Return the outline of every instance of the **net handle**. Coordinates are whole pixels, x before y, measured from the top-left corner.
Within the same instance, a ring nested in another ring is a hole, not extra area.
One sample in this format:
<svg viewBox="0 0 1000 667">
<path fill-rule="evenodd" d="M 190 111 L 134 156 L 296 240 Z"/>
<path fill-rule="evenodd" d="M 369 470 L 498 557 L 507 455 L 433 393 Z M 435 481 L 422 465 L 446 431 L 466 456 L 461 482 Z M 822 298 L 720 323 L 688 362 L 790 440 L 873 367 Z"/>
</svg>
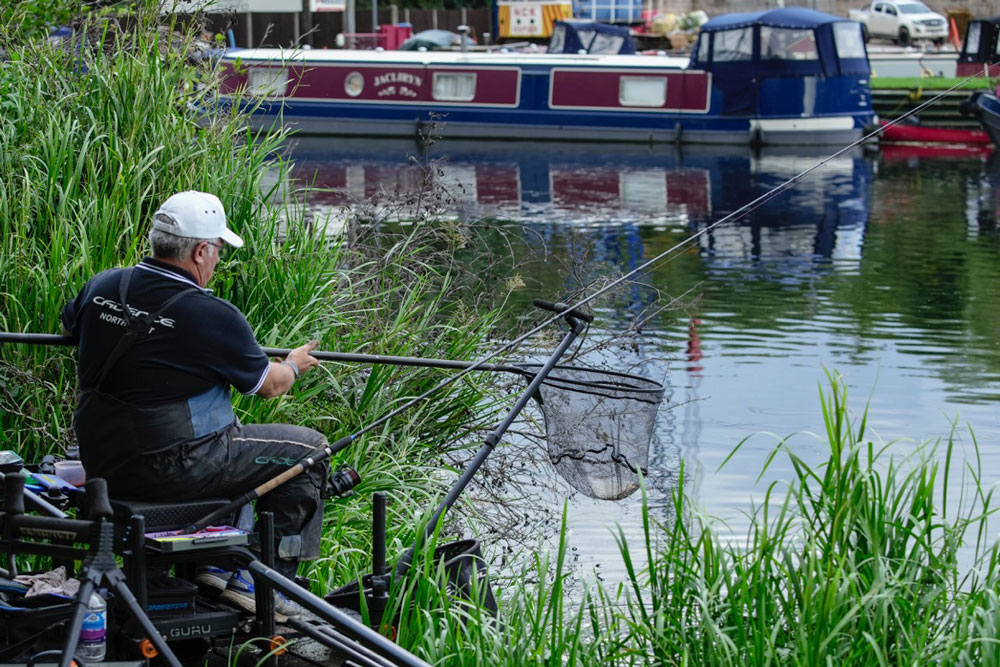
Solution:
<svg viewBox="0 0 1000 667">
<path fill-rule="evenodd" d="M 444 359 L 317 351 L 309 353 L 319 360 L 349 363 L 360 363 L 462 370 L 475 366 L 473 362 Z M 633 375 L 595 369 L 579 369 L 568 366 L 556 366 L 554 370 L 579 370 L 627 379 L 637 379 L 652 386 L 646 388 L 627 386 L 610 383 L 548 377 L 546 384 L 560 386 L 568 390 L 590 393 L 595 390 L 606 390 L 628 392 L 653 393 L 664 389 L 660 383 Z M 77 344 L 71 336 L 51 334 L 0 332 L 0 343 L 15 343 L 57 346 L 73 346 Z M 531 370 L 530 365 L 478 364 L 474 370 L 519 374 L 530 381 L 538 371 Z M 292 349 L 264 347 L 263 351 L 267 356 L 283 358 L 288 356 Z"/>
</svg>

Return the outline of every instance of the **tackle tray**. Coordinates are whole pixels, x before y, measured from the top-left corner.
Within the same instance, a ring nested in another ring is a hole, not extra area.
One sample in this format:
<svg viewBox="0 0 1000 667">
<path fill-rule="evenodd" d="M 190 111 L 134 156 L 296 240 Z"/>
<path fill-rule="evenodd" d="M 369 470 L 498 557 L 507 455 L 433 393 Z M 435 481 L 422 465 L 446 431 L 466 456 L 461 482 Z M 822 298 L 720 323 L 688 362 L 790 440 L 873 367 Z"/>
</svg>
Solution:
<svg viewBox="0 0 1000 667">
<path fill-rule="evenodd" d="M 249 532 L 230 526 L 211 526 L 204 530 L 182 536 L 175 531 L 166 531 L 149 533 L 145 534 L 145 544 L 149 549 L 163 553 L 171 553 L 226 546 L 246 546 L 249 542 Z"/>
</svg>

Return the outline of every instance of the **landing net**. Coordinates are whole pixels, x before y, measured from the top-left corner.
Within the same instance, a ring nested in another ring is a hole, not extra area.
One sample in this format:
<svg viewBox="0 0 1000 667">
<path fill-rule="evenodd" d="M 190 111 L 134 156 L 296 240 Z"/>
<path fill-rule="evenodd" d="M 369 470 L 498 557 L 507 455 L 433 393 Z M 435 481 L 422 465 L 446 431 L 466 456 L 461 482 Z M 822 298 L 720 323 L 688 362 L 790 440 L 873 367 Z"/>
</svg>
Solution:
<svg viewBox="0 0 1000 667">
<path fill-rule="evenodd" d="M 578 491 L 594 498 L 614 500 L 626 497 L 639 487 L 638 473 L 646 474 L 649 456 L 649 449 L 658 409 L 666 390 L 662 384 L 639 376 L 602 370 L 557 366 L 540 386 L 538 398 L 545 425 L 548 455 L 557 472 Z M 526 370 L 537 370 L 540 365 L 526 365 Z"/>
</svg>

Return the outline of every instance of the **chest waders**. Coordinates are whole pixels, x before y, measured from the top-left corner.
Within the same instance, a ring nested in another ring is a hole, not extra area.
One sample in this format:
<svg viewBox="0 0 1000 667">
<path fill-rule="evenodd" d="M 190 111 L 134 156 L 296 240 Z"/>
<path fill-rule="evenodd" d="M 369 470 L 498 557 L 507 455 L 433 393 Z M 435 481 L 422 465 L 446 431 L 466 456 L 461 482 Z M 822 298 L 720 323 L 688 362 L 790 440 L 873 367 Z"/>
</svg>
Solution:
<svg viewBox="0 0 1000 667">
<path fill-rule="evenodd" d="M 185 289 L 169 298 L 153 314 L 133 315 L 130 311 L 126 298 L 130 282 L 135 271 L 135 267 L 123 270 L 119 283 L 119 298 L 126 331 L 101 367 L 97 380 L 93 386 L 81 388 L 77 407 L 73 416 L 73 426 L 79 442 L 81 458 L 89 477 L 106 476 L 129 465 L 139 456 L 163 451 L 191 440 L 194 436 L 189 407 L 186 401 L 178 401 L 148 406 L 138 406 L 121 400 L 102 389 L 109 373 L 134 344 L 147 338 L 153 333 L 154 324 L 163 313 L 178 300 L 199 290 L 193 287 Z"/>
</svg>

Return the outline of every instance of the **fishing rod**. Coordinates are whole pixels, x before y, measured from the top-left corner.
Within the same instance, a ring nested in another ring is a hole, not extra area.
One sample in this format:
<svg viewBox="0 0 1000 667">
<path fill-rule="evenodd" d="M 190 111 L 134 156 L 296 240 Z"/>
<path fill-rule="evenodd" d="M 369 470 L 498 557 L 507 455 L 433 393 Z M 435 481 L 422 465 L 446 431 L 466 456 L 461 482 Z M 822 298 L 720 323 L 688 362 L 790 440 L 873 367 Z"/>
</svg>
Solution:
<svg viewBox="0 0 1000 667">
<path fill-rule="evenodd" d="M 354 353 L 348 353 L 314 350 L 308 354 L 322 361 L 384 365 L 462 370 L 468 369 L 480 371 L 512 373 L 528 378 L 534 378 L 538 371 L 519 365 L 486 363 L 477 365 L 470 361 L 447 359 Z M 49 346 L 76 346 L 74 339 L 70 335 L 29 333 L 0 332 L 0 343 L 16 343 Z M 606 382 L 594 382 L 561 378 L 560 384 L 584 388 L 619 388 L 620 384 L 610 384 Z M 266 356 L 284 358 L 293 351 L 288 348 L 261 347 Z M 577 319 L 592 320 L 592 316 L 570 311 Z M 553 304 L 558 307 L 564 304 Z"/>
<path fill-rule="evenodd" d="M 314 350 L 308 354 L 320 360 L 340 362 L 425 367 L 447 369 L 468 369 L 474 362 L 445 359 L 354 353 L 345 353 Z M 0 343 L 17 343 L 54 346 L 77 346 L 72 336 L 56 334 L 0 332 Z M 475 370 L 513 373 L 523 375 L 535 375 L 530 371 L 517 365 L 481 364 Z M 293 351 L 287 348 L 261 347 L 266 356 L 285 358 Z"/>
<path fill-rule="evenodd" d="M 189 534 L 203 529 L 214 521 L 235 511 L 244 505 L 264 495 L 318 463 L 328 459 L 366 433 L 380 426 L 468 374 L 477 370 L 511 372 L 536 378 L 536 372 L 515 366 L 488 364 L 483 360 L 468 362 L 449 360 L 326 352 L 314 352 L 312 356 L 338 361 L 356 361 L 460 369 L 459 373 L 444 380 L 433 387 L 352 434 L 343 437 L 301 459 L 282 473 L 234 499 L 231 502 L 181 530 L 179 534 Z M 53 346 L 76 346 L 72 336 L 51 334 L 0 332 L 0 343 L 20 343 Z M 575 329 L 579 322 L 592 323 L 593 317 L 592 313 L 567 309 L 566 304 L 535 299 L 533 303 L 536 307 L 553 312 L 565 310 L 563 316 Z M 268 354 L 275 356 L 286 356 L 291 350 L 275 348 L 261 348 Z M 585 386 L 599 386 L 603 383 L 571 382 Z"/>
</svg>

